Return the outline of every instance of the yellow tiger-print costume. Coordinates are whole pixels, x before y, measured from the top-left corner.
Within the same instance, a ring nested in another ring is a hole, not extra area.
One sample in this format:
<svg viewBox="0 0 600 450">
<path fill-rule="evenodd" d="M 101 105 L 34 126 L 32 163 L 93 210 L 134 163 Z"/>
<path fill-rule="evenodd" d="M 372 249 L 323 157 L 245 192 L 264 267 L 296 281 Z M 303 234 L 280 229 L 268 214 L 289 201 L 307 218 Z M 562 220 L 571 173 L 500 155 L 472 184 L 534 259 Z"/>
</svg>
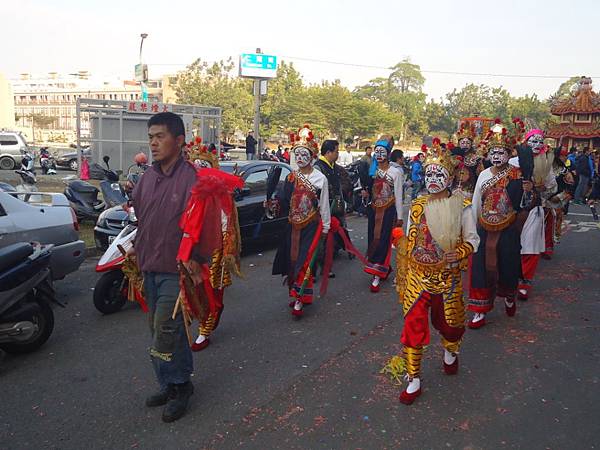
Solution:
<svg viewBox="0 0 600 450">
<path fill-rule="evenodd" d="M 397 280 L 401 280 L 404 286 L 398 286 L 399 296 L 403 304 L 403 312 L 405 317 L 423 292 L 427 291 L 433 294 L 441 294 L 444 298 L 444 311 L 448 325 L 455 327 L 463 326 L 465 319 L 465 309 L 463 299 L 463 290 L 461 276 L 461 263 L 452 268 L 444 262 L 436 264 L 427 265 L 416 262 L 411 256 L 418 238 L 418 225 L 424 212 L 424 208 L 430 196 L 422 196 L 413 201 L 409 214 L 411 225 L 407 233 L 406 249 L 399 249 L 397 256 L 397 267 L 399 271 L 405 268 L 406 272 L 397 274 Z M 456 250 L 460 260 L 464 263 L 466 258 L 473 250 L 471 245 L 460 240 Z M 472 203 L 466 198 L 463 203 L 463 210 Z M 407 261 L 398 261 L 405 257 Z"/>
</svg>

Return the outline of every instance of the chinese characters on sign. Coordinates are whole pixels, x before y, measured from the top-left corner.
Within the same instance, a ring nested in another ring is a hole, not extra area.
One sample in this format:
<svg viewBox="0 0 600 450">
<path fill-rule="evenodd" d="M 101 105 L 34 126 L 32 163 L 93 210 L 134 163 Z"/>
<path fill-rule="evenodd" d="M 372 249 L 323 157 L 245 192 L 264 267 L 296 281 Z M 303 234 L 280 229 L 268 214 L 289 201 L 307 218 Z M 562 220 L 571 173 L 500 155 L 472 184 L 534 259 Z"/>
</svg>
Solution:
<svg viewBox="0 0 600 450">
<path fill-rule="evenodd" d="M 128 112 L 147 113 L 171 112 L 171 105 L 160 103 L 153 103 L 141 101 L 133 101 L 129 102 L 127 110 Z"/>
</svg>

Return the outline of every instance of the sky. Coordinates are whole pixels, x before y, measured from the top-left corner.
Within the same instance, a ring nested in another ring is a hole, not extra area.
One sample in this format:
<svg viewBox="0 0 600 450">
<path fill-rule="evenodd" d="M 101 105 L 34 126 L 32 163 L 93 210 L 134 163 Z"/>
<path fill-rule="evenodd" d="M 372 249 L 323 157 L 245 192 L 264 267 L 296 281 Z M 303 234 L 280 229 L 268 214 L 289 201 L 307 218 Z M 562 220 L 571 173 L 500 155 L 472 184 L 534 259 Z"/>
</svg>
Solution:
<svg viewBox="0 0 600 450">
<path fill-rule="evenodd" d="M 0 72 L 13 79 L 22 73 L 44 74 L 48 72 L 71 73 L 82 69 L 106 78 L 133 78 L 133 69 L 138 60 L 140 33 L 149 33 L 143 48 L 144 63 L 149 64 L 150 78 L 180 70 L 197 58 L 213 61 L 261 48 L 263 52 L 294 63 L 306 82 L 337 79 L 350 88 L 367 83 L 370 79 L 389 74 L 385 69 L 408 57 L 423 70 L 426 81 L 424 90 L 430 98 L 439 99 L 447 93 L 468 83 L 502 86 L 514 95 L 536 94 L 541 98 L 549 97 L 569 76 L 587 75 L 600 81 L 600 2 L 592 0 L 503 1 L 385 0 L 306 0 L 302 1 L 274 0 L 163 1 L 69 0 L 38 1 L 34 0 L 2 0 L 3 24 L 0 28 Z M 382 69 L 304 61 L 308 59 L 374 66 Z M 496 74 L 492 76 L 439 74 L 433 71 Z M 532 77 L 502 77 L 498 74 L 536 76 Z"/>
</svg>

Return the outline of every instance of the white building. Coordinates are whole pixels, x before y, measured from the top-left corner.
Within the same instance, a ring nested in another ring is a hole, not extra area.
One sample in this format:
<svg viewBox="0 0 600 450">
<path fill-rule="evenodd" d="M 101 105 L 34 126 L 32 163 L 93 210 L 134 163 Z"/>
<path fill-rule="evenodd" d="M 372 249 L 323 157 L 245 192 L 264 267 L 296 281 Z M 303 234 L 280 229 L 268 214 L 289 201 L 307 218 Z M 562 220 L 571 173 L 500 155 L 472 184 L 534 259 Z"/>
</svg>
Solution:
<svg viewBox="0 0 600 450">
<path fill-rule="evenodd" d="M 52 72 L 40 77 L 35 77 L 30 74 L 22 74 L 18 80 L 12 80 L 12 86 L 14 98 L 13 120 L 16 113 L 16 126 L 27 134 L 30 141 L 35 134 L 35 140 L 65 142 L 74 142 L 76 133 L 76 103 L 78 98 L 133 101 L 141 99 L 141 89 L 137 82 L 129 80 L 104 80 L 93 76 L 86 71 L 81 71 L 76 74 L 62 75 Z M 149 101 L 163 102 L 162 80 L 151 80 L 147 83 Z M 82 128 L 88 128 L 88 124 L 82 123 Z"/>
<path fill-rule="evenodd" d="M 10 82 L 0 73 L 0 129 L 13 129 L 15 125 L 15 113 L 12 88 Z"/>
</svg>

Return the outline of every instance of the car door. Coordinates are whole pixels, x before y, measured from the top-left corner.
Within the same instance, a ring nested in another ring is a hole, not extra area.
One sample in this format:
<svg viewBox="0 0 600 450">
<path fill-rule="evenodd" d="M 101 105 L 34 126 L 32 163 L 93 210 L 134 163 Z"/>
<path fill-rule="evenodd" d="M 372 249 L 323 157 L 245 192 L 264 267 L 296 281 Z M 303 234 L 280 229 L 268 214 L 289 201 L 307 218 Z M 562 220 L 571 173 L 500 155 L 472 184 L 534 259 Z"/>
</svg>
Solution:
<svg viewBox="0 0 600 450">
<path fill-rule="evenodd" d="M 240 226 L 242 237 L 246 239 L 256 237 L 262 226 L 261 222 L 264 215 L 264 208 L 263 203 L 266 199 L 268 171 L 269 166 L 265 165 L 252 166 L 244 175 L 244 186 L 241 193 L 236 202 L 238 210 Z"/>
<path fill-rule="evenodd" d="M 0 248 L 1 248 L 16 242 L 17 236 L 14 223 L 8 214 L 3 204 L 3 198 L 0 197 Z M 0 194 L 0 196 L 4 196 L 9 194 Z"/>
</svg>

